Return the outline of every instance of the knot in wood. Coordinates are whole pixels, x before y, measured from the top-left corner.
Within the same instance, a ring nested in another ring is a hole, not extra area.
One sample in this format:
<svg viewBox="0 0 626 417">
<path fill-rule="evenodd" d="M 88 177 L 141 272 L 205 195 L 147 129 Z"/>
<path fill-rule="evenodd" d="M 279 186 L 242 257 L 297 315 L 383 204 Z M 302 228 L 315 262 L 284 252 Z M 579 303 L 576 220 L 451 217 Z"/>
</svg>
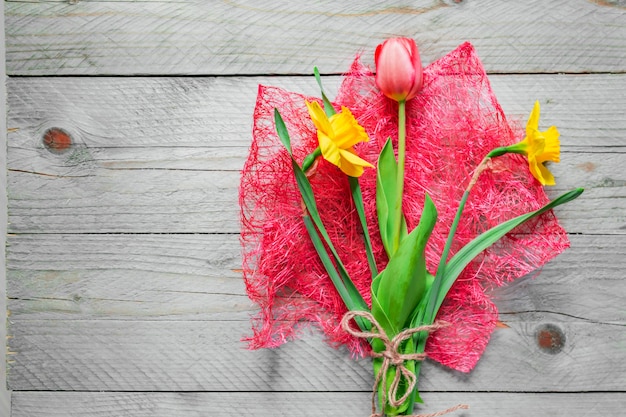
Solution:
<svg viewBox="0 0 626 417">
<path fill-rule="evenodd" d="M 42 138 L 42 141 L 45 147 L 50 151 L 56 153 L 61 153 L 69 149 L 72 145 L 72 137 L 68 132 L 60 128 L 54 127 L 45 131 Z"/>
<path fill-rule="evenodd" d="M 537 344 L 541 350 L 549 354 L 556 354 L 562 351 L 565 344 L 565 335 L 561 329 L 555 325 L 551 324 L 542 324 L 537 330 L 535 335 Z"/>
</svg>

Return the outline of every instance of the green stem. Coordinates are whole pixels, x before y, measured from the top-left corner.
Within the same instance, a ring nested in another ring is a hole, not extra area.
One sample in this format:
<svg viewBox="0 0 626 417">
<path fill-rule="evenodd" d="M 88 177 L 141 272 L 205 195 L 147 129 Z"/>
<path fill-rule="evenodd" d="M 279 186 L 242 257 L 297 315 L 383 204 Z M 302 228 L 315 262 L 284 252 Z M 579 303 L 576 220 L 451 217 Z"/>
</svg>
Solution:
<svg viewBox="0 0 626 417">
<path fill-rule="evenodd" d="M 434 281 L 431 289 L 426 307 L 424 318 L 424 323 L 429 325 L 433 323 L 437 312 L 437 299 L 444 279 L 447 260 L 451 246 L 453 242 L 455 233 L 471 190 L 476 183 L 480 175 L 487 167 L 492 154 L 497 154 L 502 148 L 497 148 L 486 156 L 477 167 L 461 199 L 441 256 Z"/>
<path fill-rule="evenodd" d="M 499 147 L 494 149 L 490 152 L 488 153 L 487 158 L 492 158 L 503 155 L 507 153 L 512 152 L 511 149 L 513 147 Z"/>
<path fill-rule="evenodd" d="M 314 151 L 305 157 L 302 164 L 302 171 L 307 172 L 311 167 L 317 158 L 317 157 L 321 156 L 321 150 L 319 146 L 314 150 Z"/>
<path fill-rule="evenodd" d="M 443 279 L 445 273 L 445 269 L 450 249 L 453 242 L 455 233 L 457 228 L 465 205 L 469 196 L 470 191 L 469 187 L 464 193 L 462 197 L 454 219 L 450 229 L 448 237 L 445 244 L 430 293 L 430 297 L 426 307 L 426 313 L 424 319 L 425 324 L 431 324 L 434 322 L 435 312 L 436 296 L 439 292 Z"/>
<path fill-rule="evenodd" d="M 348 282 L 349 277 L 344 277 L 338 272 L 329 256 L 323 243 L 312 220 L 307 214 L 303 216 L 304 223 L 312 243 L 322 263 L 344 303 L 349 310 L 359 310 L 367 311 L 367 307 L 363 310 L 363 306 L 356 302 L 353 293 L 354 290 L 351 282 Z M 371 328 L 367 321 L 359 317 L 355 317 L 355 321 L 363 331 L 367 331 Z"/>
<path fill-rule="evenodd" d="M 395 207 L 396 230 L 394 236 L 394 253 L 399 246 L 402 229 L 402 206 L 404 182 L 405 163 L 406 143 L 406 101 L 403 100 L 398 102 L 398 167 L 396 181 L 396 189 L 397 193 L 396 198 Z"/>
</svg>

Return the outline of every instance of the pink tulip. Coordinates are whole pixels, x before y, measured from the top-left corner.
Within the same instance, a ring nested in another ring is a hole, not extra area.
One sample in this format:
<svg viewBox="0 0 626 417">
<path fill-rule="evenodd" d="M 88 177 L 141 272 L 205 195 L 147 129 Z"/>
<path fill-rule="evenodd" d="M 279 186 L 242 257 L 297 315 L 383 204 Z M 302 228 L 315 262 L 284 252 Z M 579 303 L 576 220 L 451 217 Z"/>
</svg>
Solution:
<svg viewBox="0 0 626 417">
<path fill-rule="evenodd" d="M 421 89 L 423 84 L 423 71 L 417 45 L 413 39 L 405 38 L 392 38 L 377 46 L 375 53 L 376 77 L 376 83 L 379 89 L 388 97 L 396 101 L 406 101 L 411 99 L 416 96 Z"/>
</svg>

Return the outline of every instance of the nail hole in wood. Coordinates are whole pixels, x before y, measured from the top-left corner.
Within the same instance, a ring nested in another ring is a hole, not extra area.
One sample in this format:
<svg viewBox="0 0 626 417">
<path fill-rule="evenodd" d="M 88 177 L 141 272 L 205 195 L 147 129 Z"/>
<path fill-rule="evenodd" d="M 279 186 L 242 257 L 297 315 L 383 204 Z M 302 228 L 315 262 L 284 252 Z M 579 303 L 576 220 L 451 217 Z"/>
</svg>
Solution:
<svg viewBox="0 0 626 417">
<path fill-rule="evenodd" d="M 71 147 L 72 143 L 72 139 L 69 133 L 62 129 L 58 128 L 49 128 L 43 135 L 43 144 L 49 151 L 57 153 L 61 153 L 67 151 Z"/>
<path fill-rule="evenodd" d="M 550 324 L 544 324 L 537 329 L 536 336 L 537 344 L 542 351 L 552 354 L 557 354 L 562 350 L 565 343 L 565 336 L 561 329 L 554 325 Z"/>
</svg>

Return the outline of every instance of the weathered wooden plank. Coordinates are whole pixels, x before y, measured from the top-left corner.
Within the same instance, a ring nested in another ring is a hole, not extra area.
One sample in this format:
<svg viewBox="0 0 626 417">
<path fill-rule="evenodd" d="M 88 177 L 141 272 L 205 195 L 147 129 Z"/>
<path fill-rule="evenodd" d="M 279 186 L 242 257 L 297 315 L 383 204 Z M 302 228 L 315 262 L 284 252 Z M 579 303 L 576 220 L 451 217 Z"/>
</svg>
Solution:
<svg viewBox="0 0 626 417">
<path fill-rule="evenodd" d="M 105 415 L 121 415 L 128 417 L 198 417 L 232 415 L 256 417 L 289 417 L 296 416 L 308 417 L 329 416 L 362 417 L 370 413 L 368 392 L 344 393 L 278 393 L 129 393 L 13 392 L 13 417 L 95 417 Z M 451 415 L 470 417 L 503 417 L 553 416 L 584 417 L 591 413 L 603 416 L 618 416 L 623 412 L 624 394 L 618 393 L 613 394 L 588 392 L 572 394 L 510 393 L 441 393 L 434 392 L 425 394 L 426 405 L 415 410 L 424 413 L 433 412 L 448 408 L 461 402 L 470 405 L 470 410 Z"/>
<path fill-rule="evenodd" d="M 315 332 L 276 351 L 246 352 L 238 338 L 249 332 L 248 315 L 255 310 L 244 294 L 240 273 L 236 193 L 238 174 L 250 140 L 251 114 L 258 82 L 283 85 L 292 90 L 318 94 L 311 77 L 233 77 L 169 78 L 11 78 L 9 87 L 11 112 L 9 155 L 11 212 L 9 245 L 10 387 L 22 390 L 86 390 L 91 392 L 15 392 L 12 416 L 123 416 L 254 415 L 367 415 L 372 378 L 369 361 L 352 362 L 345 351 L 332 351 Z M 454 374 L 428 362 L 421 383 L 430 412 L 464 401 L 474 408 L 463 416 L 623 415 L 625 358 L 624 271 L 626 204 L 624 169 L 626 150 L 626 98 L 624 5 L 620 1 L 482 2 L 419 0 L 408 7 L 397 2 L 274 2 L 269 3 L 135 0 L 81 1 L 6 1 L 9 52 L 8 66 L 13 75 L 141 74 L 308 74 L 316 64 L 326 73 L 344 72 L 355 50 L 363 49 L 370 64 L 373 47 L 393 31 L 420 39 L 425 63 L 444 54 L 466 39 L 474 42 L 489 72 L 619 72 L 623 74 L 491 76 L 494 88 L 507 114 L 524 118 L 536 98 L 542 102 L 542 119 L 561 128 L 565 162 L 553 168 L 560 184 L 550 195 L 580 184 L 589 189 L 575 204 L 559 208 L 559 215 L 572 235 L 573 247 L 543 269 L 536 280 L 526 278 L 493 293 L 507 327 L 496 330 L 485 357 L 471 375 Z M 62 127 L 72 134 L 77 144 L 69 153 L 51 153 L 42 146 L 41 135 L 49 127 Z M 538 333 L 545 325 L 555 325 L 566 336 L 561 352 L 539 347 Z M 326 86 L 335 89 L 340 78 L 329 76 Z"/>
<path fill-rule="evenodd" d="M 264 77 L 110 78 L 106 77 L 8 78 L 8 126 L 11 130 L 8 141 L 10 166 L 17 169 L 43 170 L 47 173 L 69 175 L 79 169 L 78 164 L 63 164 L 65 158 L 46 154 L 40 139 L 49 127 L 59 127 L 71 133 L 76 144 L 87 147 L 98 162 L 116 166 L 125 155 L 120 152 L 133 152 L 139 163 L 128 167 L 205 169 L 219 157 L 232 158 L 233 147 L 248 148 L 251 140 L 252 116 L 259 84 L 273 85 L 304 94 L 319 96 L 319 90 L 312 76 L 300 77 Z M 553 124 L 559 127 L 564 148 L 577 151 L 593 148 L 599 151 L 619 151 L 625 148 L 626 122 L 622 111 L 626 106 L 626 74 L 600 74 L 596 75 L 493 75 L 489 77 L 493 89 L 506 114 L 513 120 L 525 122 L 535 100 L 542 102 L 542 123 Z M 138 154 L 154 147 L 169 149 L 160 156 L 169 162 L 147 164 L 152 160 Z M 324 83 L 331 97 L 335 95 L 342 77 L 324 77 Z M 198 148 L 206 151 L 199 156 L 196 150 L 178 149 L 179 153 L 170 156 L 171 148 Z M 73 171 L 63 165 L 75 167 Z"/>
<path fill-rule="evenodd" d="M 237 235 L 73 235 L 39 234 L 10 236 L 8 250 L 8 305 L 12 319 L 115 320 L 245 320 L 257 311 L 246 295 L 239 270 L 241 266 L 240 248 Z M 503 322 L 553 319 L 562 320 L 572 317 L 588 322 L 609 323 L 624 323 L 626 319 L 622 306 L 626 304 L 626 281 L 622 279 L 622 271 L 626 270 L 626 237 L 606 235 L 571 235 L 572 247 L 547 265 L 535 275 L 493 291 Z"/>
<path fill-rule="evenodd" d="M 9 231 L 13 233 L 238 233 L 240 229 L 237 193 L 240 178 L 239 171 L 200 171 L 180 169 L 150 170 L 107 169 L 95 163 L 89 165 L 90 173 L 77 176 L 59 176 L 11 169 L 8 180 L 9 204 Z M 579 186 L 587 187 L 584 197 L 571 204 L 556 209 L 567 231 L 574 233 L 625 234 L 626 216 L 625 181 L 622 168 L 625 154 L 580 153 L 563 156 L 563 162 L 553 170 L 559 181 L 559 187 L 549 191 L 554 198 L 559 192 Z"/>
<path fill-rule="evenodd" d="M 367 51 L 369 55 L 383 39 L 395 35 L 411 36 L 419 41 L 424 61 L 430 62 L 467 40 L 476 44 L 490 72 L 623 72 L 626 62 L 626 29 L 623 24 L 626 11 L 616 2 L 575 0 L 511 2 L 500 0 L 474 2 L 431 0 L 413 1 L 410 6 L 401 1 L 319 2 L 272 1 L 261 4 L 250 0 L 235 2 L 209 2 L 193 0 L 168 2 L 103 1 L 57 2 L 5 1 L 7 37 L 7 66 L 9 75 L 88 74 L 309 74 L 315 64 L 327 72 L 343 72 L 356 51 Z"/>
<path fill-rule="evenodd" d="M 240 340 L 241 335 L 249 331 L 247 321 L 216 321 L 10 320 L 8 348 L 8 385 L 11 390 L 146 391 L 357 391 L 369 389 L 373 381 L 370 359 L 354 361 L 347 352 L 326 346 L 318 333 L 307 334 L 300 339 L 275 350 L 248 351 Z M 464 391 L 534 392 L 623 391 L 623 376 L 626 371 L 626 357 L 623 322 L 615 325 L 572 321 L 548 320 L 509 323 L 509 327 L 496 329 L 483 357 L 471 374 L 461 374 L 430 363 L 424 365 L 420 386 L 425 390 Z M 558 353 L 539 347 L 536 334 L 547 324 L 555 325 L 564 336 L 562 348 Z"/>
<path fill-rule="evenodd" d="M 33 231 L 51 233 L 57 232 L 152 233 L 238 233 L 237 200 L 238 173 L 198 172 L 179 170 L 153 171 L 131 171 L 106 170 L 92 176 L 63 178 L 19 172 L 11 172 L 9 182 L 9 231 L 14 232 Z"/>
<path fill-rule="evenodd" d="M 241 252 L 238 235 L 19 235 L 9 237 L 9 307 L 12 317 L 35 318 L 103 319 L 196 320 L 235 319 L 244 320 L 256 310 L 246 296 L 241 275 Z"/>
<path fill-rule="evenodd" d="M 293 90 L 317 94 L 312 77 L 260 78 L 135 78 L 125 79 L 45 78 L 11 79 L 9 126 L 14 129 L 9 136 L 10 231 L 15 232 L 106 232 L 235 233 L 239 232 L 236 194 L 238 175 L 250 142 L 251 116 L 257 82 L 281 85 Z M 493 76 L 494 87 L 506 110 L 523 118 L 527 110 L 519 103 L 526 102 L 530 106 L 535 97 L 543 97 L 543 119 L 560 126 L 563 144 L 563 162 L 554 168 L 560 184 L 554 193 L 577 186 L 588 187 L 587 194 L 574 205 L 560 208 L 566 227 L 572 232 L 623 233 L 625 207 L 623 170 L 626 124 L 620 112 L 626 105 L 626 76 L 597 75 L 589 76 Z M 74 148 L 65 153 L 50 152 L 42 144 L 42 134 L 53 125 L 71 133 L 75 140 Z M 340 79 L 331 77 L 331 86 L 335 87 Z M 583 103 L 572 111 L 571 103 Z"/>
</svg>

